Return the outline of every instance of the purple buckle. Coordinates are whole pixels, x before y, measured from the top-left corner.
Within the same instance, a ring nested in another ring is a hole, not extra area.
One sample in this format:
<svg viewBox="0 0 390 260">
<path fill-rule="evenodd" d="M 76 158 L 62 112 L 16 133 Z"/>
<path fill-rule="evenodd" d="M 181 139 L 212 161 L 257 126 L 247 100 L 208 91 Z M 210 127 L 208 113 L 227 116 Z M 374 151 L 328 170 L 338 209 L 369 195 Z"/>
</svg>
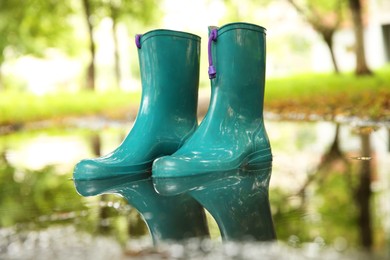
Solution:
<svg viewBox="0 0 390 260">
<path fill-rule="evenodd" d="M 212 56 L 211 45 L 213 41 L 215 42 L 217 41 L 218 31 L 217 29 L 212 29 L 212 32 L 211 30 L 209 38 L 208 43 L 208 56 L 209 66 L 208 70 L 209 78 L 211 79 L 216 77 L 216 70 L 213 64 Z"/>
<path fill-rule="evenodd" d="M 142 48 L 141 47 L 141 45 L 140 40 L 142 35 L 141 34 L 137 34 L 135 37 L 135 43 L 138 49 Z"/>
</svg>

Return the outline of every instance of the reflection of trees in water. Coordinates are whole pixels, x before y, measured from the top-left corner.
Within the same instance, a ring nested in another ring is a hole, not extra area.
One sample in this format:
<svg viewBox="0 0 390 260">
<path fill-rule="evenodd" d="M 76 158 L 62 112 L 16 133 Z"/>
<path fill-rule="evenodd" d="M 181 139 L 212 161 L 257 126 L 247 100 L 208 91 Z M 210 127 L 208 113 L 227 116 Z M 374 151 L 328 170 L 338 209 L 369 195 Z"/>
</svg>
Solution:
<svg viewBox="0 0 390 260">
<path fill-rule="evenodd" d="M 322 236 L 329 244 L 338 237 L 343 236 L 348 242 L 362 245 L 367 248 L 371 248 L 380 242 L 374 235 L 374 231 L 371 200 L 373 196 L 370 186 L 373 176 L 373 162 L 370 147 L 370 138 L 373 128 L 357 128 L 355 133 L 360 136 L 361 150 L 352 155 L 344 153 L 340 146 L 340 137 L 339 132 L 341 127 L 336 125 L 335 136 L 317 169 L 309 173 L 307 180 L 294 194 L 281 190 L 272 190 L 270 194 L 275 223 L 279 239 L 287 240 L 290 235 L 295 234 L 303 241 L 311 241 L 317 236 Z M 73 224 L 79 229 L 91 232 L 104 232 L 104 228 L 108 227 L 108 234 L 121 236 L 125 239 L 147 234 L 147 229 L 140 215 L 121 198 L 111 195 L 97 202 L 101 198 L 86 199 L 79 196 L 76 192 L 72 181 L 68 181 L 71 175 L 58 175 L 54 166 L 50 166 L 38 171 L 34 171 L 13 166 L 8 162 L 5 148 L 0 154 L 0 227 L 13 226 L 21 229 L 46 227 L 53 224 Z M 92 151 L 101 151 L 102 141 L 102 135 L 96 134 L 88 136 Z M 101 223 L 106 226 L 101 229 Z M 379 233 L 383 230 L 374 230 Z"/>
<path fill-rule="evenodd" d="M 387 129 L 388 133 L 388 141 L 389 139 L 388 143 L 388 147 L 387 148 L 389 153 L 390 151 L 390 127 Z"/>
<path fill-rule="evenodd" d="M 362 246 L 368 249 L 372 248 L 373 242 L 372 227 L 371 204 L 371 199 L 372 195 L 371 184 L 372 179 L 371 152 L 370 138 L 371 130 L 362 128 L 364 129 L 360 129 L 361 147 L 361 162 L 360 169 L 358 175 L 359 181 L 356 188 L 354 188 L 354 196 L 358 206 L 359 210 L 358 223 L 360 231 L 360 238 Z"/>
<path fill-rule="evenodd" d="M 8 162 L 6 154 L 6 148 L 1 152 L 0 161 L 0 227 L 6 227 L 13 226 L 17 228 L 37 228 L 46 227 L 51 224 L 62 223 L 71 223 L 75 222 L 75 218 L 79 217 L 85 209 L 85 207 L 74 190 L 73 183 L 69 181 L 67 176 L 60 176 L 56 174 L 56 170 L 54 166 L 49 166 L 37 171 L 14 167 Z"/>
<path fill-rule="evenodd" d="M 100 198 L 84 198 L 77 194 L 73 181 L 69 180 L 71 173 L 64 175 L 59 175 L 55 166 L 48 166 L 39 170 L 31 170 L 15 166 L 10 163 L 7 158 L 7 148 L 1 148 L 0 154 L 0 228 L 7 227 L 12 227 L 22 230 L 33 230 L 59 224 L 68 224 L 75 225 L 77 229 L 99 234 L 107 234 L 114 235 L 124 241 L 130 237 L 140 236 L 147 234 L 147 228 L 143 221 L 136 210 L 128 206 L 124 199 L 114 195 L 105 195 Z M 89 135 L 91 147 L 95 154 L 101 150 L 101 140 L 98 134 Z"/>
<path fill-rule="evenodd" d="M 370 142 L 370 135 L 373 130 L 372 128 L 360 128 L 355 131 L 361 139 L 361 148 L 357 156 L 351 157 L 343 152 L 340 148 L 340 125 L 336 124 L 334 139 L 329 148 L 323 156 L 321 161 L 315 170 L 309 173 L 306 180 L 298 190 L 292 195 L 280 190 L 271 190 L 271 204 L 274 208 L 274 219 L 279 238 L 286 239 L 292 235 L 297 235 L 305 241 L 313 239 L 313 234 L 317 234 L 330 240 L 344 235 L 348 242 L 358 243 L 363 247 L 370 250 L 373 245 L 372 214 L 370 202 L 372 197 L 371 185 L 372 173 Z"/>
</svg>

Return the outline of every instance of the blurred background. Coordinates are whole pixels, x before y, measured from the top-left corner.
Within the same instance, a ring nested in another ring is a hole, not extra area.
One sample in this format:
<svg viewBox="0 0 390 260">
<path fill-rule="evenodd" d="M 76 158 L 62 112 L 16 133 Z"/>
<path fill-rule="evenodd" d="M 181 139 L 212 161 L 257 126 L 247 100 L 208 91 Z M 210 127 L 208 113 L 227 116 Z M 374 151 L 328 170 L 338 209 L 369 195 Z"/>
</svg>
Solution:
<svg viewBox="0 0 390 260">
<path fill-rule="evenodd" d="M 129 90 L 140 89 L 137 53 L 134 43 L 135 34 L 159 28 L 187 31 L 203 37 L 203 46 L 207 45 L 207 27 L 211 25 L 220 26 L 230 22 L 243 21 L 258 24 L 268 29 L 267 34 L 267 76 L 273 77 L 305 72 L 325 72 L 334 71 L 338 73 L 353 71 L 358 67 L 359 72 L 364 74 L 367 70 L 380 68 L 390 61 L 389 41 L 390 29 L 389 3 L 385 0 L 370 0 L 358 1 L 360 24 L 355 26 L 355 17 L 347 0 L 335 1 L 310 1 L 298 0 L 256 1 L 216 0 L 184 1 L 166 0 L 162 1 L 84 0 L 55 1 L 23 0 L 14 1 L 2 0 L 1 5 L 1 43 L 0 47 L 1 85 L 3 90 L 13 89 L 24 90 L 37 94 L 59 91 L 78 91 L 83 89 L 106 90 L 118 89 Z M 206 73 L 202 70 L 202 85 L 208 85 Z M 361 37 L 360 42 L 355 41 L 355 29 L 360 31 Z M 359 52 L 359 59 L 356 63 L 356 51 Z M 203 63 L 207 59 L 203 51 Z"/>
<path fill-rule="evenodd" d="M 390 256 L 390 0 L 384 0 L 179 0 L 0 0 L 0 256 L 22 258 L 30 253 L 55 254 L 65 242 L 83 253 L 100 252 L 97 245 L 115 248 L 130 255 L 143 247 L 152 247 L 147 229 L 138 213 L 122 199 L 114 195 L 85 198 L 78 195 L 71 180 L 73 167 L 79 160 L 106 154 L 118 146 L 131 128 L 137 112 L 141 91 L 137 51 L 134 41 L 134 35 L 161 28 L 190 32 L 202 37 L 201 71 L 199 105 L 199 122 L 206 112 L 210 90 L 207 72 L 207 52 L 208 26 L 218 26 L 239 21 L 257 24 L 267 28 L 267 76 L 265 100 L 265 118 L 274 156 L 273 173 L 270 188 L 270 199 L 278 240 L 290 247 L 302 250 L 316 249 L 315 253 L 330 249 L 339 254 L 356 250 L 382 259 Z M 219 230 L 209 215 L 212 238 L 219 241 Z"/>
</svg>

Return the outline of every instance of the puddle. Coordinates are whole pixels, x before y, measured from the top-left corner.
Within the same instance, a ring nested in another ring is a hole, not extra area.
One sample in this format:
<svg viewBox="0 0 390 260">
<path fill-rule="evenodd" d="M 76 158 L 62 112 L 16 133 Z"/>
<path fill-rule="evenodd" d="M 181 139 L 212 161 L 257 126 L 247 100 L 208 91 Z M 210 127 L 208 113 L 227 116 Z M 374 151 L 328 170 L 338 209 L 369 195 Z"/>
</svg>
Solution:
<svg viewBox="0 0 390 260">
<path fill-rule="evenodd" d="M 270 189 L 270 200 L 278 242 L 273 244 L 241 243 L 221 245 L 217 225 L 210 220 L 212 240 L 200 241 L 184 244 L 171 244 L 153 248 L 146 227 L 138 213 L 121 198 L 111 195 L 84 198 L 77 194 L 71 179 L 74 165 L 81 159 L 95 157 L 97 153 L 107 154 L 120 144 L 131 125 L 113 124 L 94 124 L 93 130 L 84 126 L 24 131 L 0 136 L 0 258 L 11 259 L 66 259 L 74 258 L 83 259 L 162 258 L 193 259 L 258 259 L 260 255 L 270 259 L 280 258 L 297 259 L 368 259 L 361 251 L 365 223 L 361 222 L 361 210 L 364 205 L 369 207 L 370 226 L 369 235 L 371 240 L 372 256 L 377 255 L 379 259 L 389 256 L 390 224 L 390 146 L 388 126 L 380 124 L 373 127 L 360 124 L 341 124 L 338 130 L 338 141 L 335 145 L 336 124 L 331 122 L 292 122 L 266 121 L 266 126 L 271 142 L 274 158 Z M 363 187 L 369 187 L 369 203 L 357 200 L 357 192 Z M 371 170 L 366 174 L 368 185 L 362 186 L 361 179 L 364 167 Z"/>
</svg>

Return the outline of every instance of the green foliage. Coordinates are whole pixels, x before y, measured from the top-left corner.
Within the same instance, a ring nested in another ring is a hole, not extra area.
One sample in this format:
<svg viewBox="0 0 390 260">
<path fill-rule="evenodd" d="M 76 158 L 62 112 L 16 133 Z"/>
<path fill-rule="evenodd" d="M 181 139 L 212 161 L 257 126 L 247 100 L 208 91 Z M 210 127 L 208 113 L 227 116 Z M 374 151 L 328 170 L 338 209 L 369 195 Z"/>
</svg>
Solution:
<svg viewBox="0 0 390 260">
<path fill-rule="evenodd" d="M 306 209 L 300 204 L 300 198 L 296 196 L 292 196 L 288 193 L 280 189 L 270 189 L 270 204 L 272 208 L 273 219 L 276 232 L 278 239 L 283 241 L 287 241 L 291 236 L 298 236 L 300 240 L 309 241 L 311 240 L 308 233 L 308 225 L 305 221 Z"/>
<path fill-rule="evenodd" d="M 92 22 L 94 26 L 98 24 L 103 18 L 108 17 L 112 19 L 116 22 L 120 20 L 133 22 L 138 21 L 141 23 L 146 24 L 150 23 L 157 16 L 158 10 L 156 7 L 158 1 L 154 0 L 138 0 L 134 1 L 118 0 L 88 0 L 91 8 L 91 12 L 93 16 Z"/>
<path fill-rule="evenodd" d="M 273 207 L 273 217 L 278 238 L 283 241 L 288 241 L 294 236 L 298 238 L 300 242 L 312 242 L 318 237 L 324 239 L 326 244 L 332 244 L 341 238 L 347 241 L 349 245 L 357 246 L 359 242 L 358 237 L 357 209 L 354 199 L 354 194 L 351 190 L 350 184 L 344 175 L 348 173 L 330 172 L 322 183 L 316 182 L 310 187 L 306 188 L 305 194 L 294 196 L 280 189 L 274 189 L 270 191 L 270 203 Z M 293 245 L 299 247 L 299 241 Z M 315 174 L 326 174 L 323 172 L 318 172 Z"/>
<path fill-rule="evenodd" d="M 327 241 L 332 241 L 338 237 L 343 237 L 352 244 L 356 245 L 359 243 L 358 238 L 358 224 L 357 222 L 358 210 L 355 203 L 354 197 L 354 193 L 348 178 L 344 176 L 351 173 L 341 173 L 335 172 L 328 175 L 324 183 L 319 184 L 317 188 L 317 195 L 321 198 L 319 202 L 316 206 L 318 211 L 321 216 L 321 224 L 318 228 L 319 231 Z"/>
<path fill-rule="evenodd" d="M 257 17 L 255 13 L 257 9 L 258 10 L 263 8 L 272 2 L 269 0 L 255 0 L 257 1 L 252 0 L 243 2 L 242 0 L 223 0 L 224 4 L 226 8 L 226 13 L 224 18 L 221 24 L 226 23 L 240 21 L 259 23 L 258 19 L 261 19 L 261 17 Z"/>
<path fill-rule="evenodd" d="M 346 13 L 348 9 L 347 2 L 346 0 L 288 0 L 296 9 L 316 30 L 319 29 L 329 27 L 337 28 L 340 24 L 342 20 L 346 17 Z"/>
<path fill-rule="evenodd" d="M 73 183 L 57 176 L 53 167 L 48 167 L 40 171 L 36 171 L 17 169 L 8 164 L 4 158 L 1 158 L 0 169 L 0 210 L 2 213 L 0 216 L 0 227 L 12 226 L 16 224 L 23 224 L 34 223 L 39 227 L 43 227 L 49 223 L 49 221 L 40 221 L 44 219 L 51 220 L 56 219 L 59 223 L 68 221 L 67 215 L 74 211 L 80 211 L 84 209 L 84 206 L 74 191 Z M 69 204 L 70 199 L 76 203 Z"/>
<path fill-rule="evenodd" d="M 72 39 L 72 29 L 69 22 L 69 17 L 73 11 L 70 5 L 70 1 L 50 0 L 2 0 L 0 3 L 0 35 L 3 35 L 0 38 L 0 65 L 5 60 L 4 54 L 17 57 L 24 54 L 43 55 L 45 50 L 50 47 L 61 48 L 70 52 L 75 48 Z"/>
</svg>

